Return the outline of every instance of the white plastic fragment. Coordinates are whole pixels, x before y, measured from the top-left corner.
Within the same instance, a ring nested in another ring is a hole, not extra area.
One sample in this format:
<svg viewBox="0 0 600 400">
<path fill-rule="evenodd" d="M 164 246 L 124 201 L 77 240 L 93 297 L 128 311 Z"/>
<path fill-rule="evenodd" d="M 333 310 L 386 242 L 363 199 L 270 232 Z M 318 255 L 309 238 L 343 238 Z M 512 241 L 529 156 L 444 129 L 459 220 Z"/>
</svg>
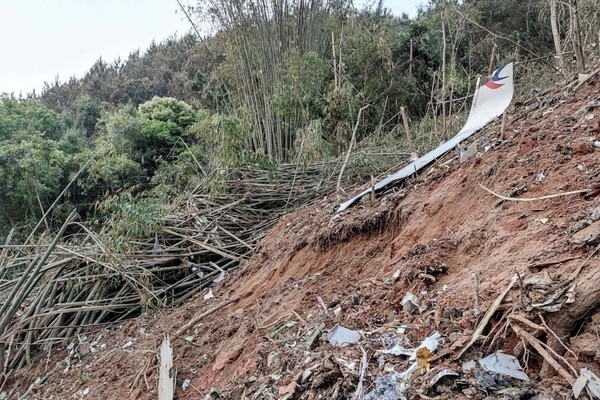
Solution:
<svg viewBox="0 0 600 400">
<path fill-rule="evenodd" d="M 420 304 L 416 296 L 410 292 L 407 292 L 403 298 L 401 302 L 401 304 L 403 307 L 404 311 L 408 313 L 412 313 L 414 312 L 420 308 Z"/>
<path fill-rule="evenodd" d="M 186 378 L 182 384 L 182 388 L 185 392 L 189 386 L 191 382 L 192 381 L 188 378 Z"/>
<path fill-rule="evenodd" d="M 588 383 L 588 379 L 585 375 L 580 375 L 576 381 L 574 382 L 572 386 L 573 396 L 577 399 L 587 384 Z"/>
<path fill-rule="evenodd" d="M 386 354 L 400 356 L 405 356 L 409 357 L 413 355 L 415 351 L 413 350 L 415 349 L 407 349 L 398 344 L 396 344 L 396 345 L 389 349 L 385 350 L 378 350 L 374 353 L 379 354 Z"/>
<path fill-rule="evenodd" d="M 90 391 L 89 387 L 87 388 L 86 388 L 82 390 L 82 394 L 83 396 L 87 396 L 88 395 Z"/>
<path fill-rule="evenodd" d="M 329 335 L 329 342 L 333 345 L 342 346 L 348 344 L 355 344 L 359 341 L 360 337 L 359 332 L 346 328 L 340 325 L 336 325 L 331 331 Z"/>
<path fill-rule="evenodd" d="M 436 351 L 439 343 L 439 339 L 443 336 L 437 331 L 434 331 L 430 336 L 424 339 L 421 343 L 413 352 L 409 360 L 412 361 L 416 360 L 416 353 L 418 349 L 427 348 L 432 354 Z"/>
<path fill-rule="evenodd" d="M 451 369 L 445 368 L 441 370 L 432 378 L 431 377 L 430 384 L 431 386 L 435 385 L 440 379 L 446 376 L 459 376 L 459 374 Z"/>
<path fill-rule="evenodd" d="M 526 381 L 530 380 L 524 372 L 517 358 L 511 355 L 506 354 L 500 351 L 495 352 L 479 360 L 479 364 L 486 370 Z"/>
<path fill-rule="evenodd" d="M 581 375 L 587 378 L 588 382 L 587 381 L 587 386 L 588 390 L 592 393 L 592 395 L 599 399 L 600 399 L 600 378 L 587 368 L 583 368 L 579 370 Z"/>
<path fill-rule="evenodd" d="M 217 277 L 214 279 L 213 280 L 214 283 L 219 283 L 224 280 L 225 276 L 225 271 L 221 271 L 221 272 L 218 277 Z"/>
<path fill-rule="evenodd" d="M 135 342 L 135 338 L 133 338 L 129 337 L 126 342 L 122 347 L 124 349 L 126 349 L 132 346 L 133 346 L 134 342 Z"/>
<path fill-rule="evenodd" d="M 206 300 L 208 300 L 214 298 L 214 295 L 212 291 L 212 288 L 210 288 L 208 292 L 204 295 L 203 299 Z"/>
<path fill-rule="evenodd" d="M 461 369 L 462 367 L 463 372 L 468 372 L 474 369 L 475 369 L 476 365 L 475 361 L 472 360 L 470 361 L 463 363 Z"/>
</svg>

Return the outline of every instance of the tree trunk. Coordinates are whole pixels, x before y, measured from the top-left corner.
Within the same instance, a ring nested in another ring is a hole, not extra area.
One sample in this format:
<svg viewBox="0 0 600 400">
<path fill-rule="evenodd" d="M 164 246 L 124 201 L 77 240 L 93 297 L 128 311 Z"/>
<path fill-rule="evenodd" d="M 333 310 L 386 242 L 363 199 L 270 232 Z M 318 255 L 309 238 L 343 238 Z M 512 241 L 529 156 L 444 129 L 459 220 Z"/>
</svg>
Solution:
<svg viewBox="0 0 600 400">
<path fill-rule="evenodd" d="M 560 36 L 558 28 L 557 15 L 557 6 L 558 0 L 549 0 L 550 4 L 550 15 L 552 32 L 557 61 L 559 69 L 564 70 L 564 58 L 563 60 L 561 45 L 560 40 Z"/>
<path fill-rule="evenodd" d="M 581 35 L 579 21 L 578 9 L 577 0 L 570 0 L 571 21 L 571 25 L 573 30 L 572 35 L 573 46 L 575 54 L 577 60 L 578 68 L 579 73 L 585 73 L 585 62 L 582 48 L 581 39 Z"/>
</svg>

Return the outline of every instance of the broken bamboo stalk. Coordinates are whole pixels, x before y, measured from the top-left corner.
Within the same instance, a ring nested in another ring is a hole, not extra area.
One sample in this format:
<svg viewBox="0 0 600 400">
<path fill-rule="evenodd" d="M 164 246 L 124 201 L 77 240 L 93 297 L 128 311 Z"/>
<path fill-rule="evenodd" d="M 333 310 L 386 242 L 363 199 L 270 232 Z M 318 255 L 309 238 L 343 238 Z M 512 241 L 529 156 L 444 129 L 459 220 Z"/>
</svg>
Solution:
<svg viewBox="0 0 600 400">
<path fill-rule="evenodd" d="M 226 301 L 211 309 L 206 312 L 199 315 L 194 318 L 175 332 L 175 336 L 180 336 L 184 334 L 187 330 L 196 324 L 201 320 L 219 310 L 227 306 L 232 303 L 239 301 L 241 297 L 237 296 L 233 298 Z"/>
<path fill-rule="evenodd" d="M 477 327 L 473 333 L 472 338 L 454 358 L 456 361 L 477 341 L 479 337 L 483 332 L 489 321 L 500 305 L 505 297 L 512 288 L 516 282 L 518 277 L 514 275 L 509 283 L 507 287 L 496 299 L 490 307 Z"/>
</svg>

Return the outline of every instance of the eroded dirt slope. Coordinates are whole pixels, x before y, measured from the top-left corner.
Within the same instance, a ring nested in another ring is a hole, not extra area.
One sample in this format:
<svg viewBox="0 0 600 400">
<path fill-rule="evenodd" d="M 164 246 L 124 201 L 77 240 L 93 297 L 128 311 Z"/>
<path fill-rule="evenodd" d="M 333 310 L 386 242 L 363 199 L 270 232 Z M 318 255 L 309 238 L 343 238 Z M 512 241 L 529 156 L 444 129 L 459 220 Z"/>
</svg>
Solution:
<svg viewBox="0 0 600 400">
<path fill-rule="evenodd" d="M 589 257 L 597 243 L 593 235 L 575 242 L 572 236 L 600 218 L 600 199 L 591 192 L 528 202 L 505 201 L 485 191 L 480 185 L 509 197 L 532 198 L 590 188 L 600 183 L 600 83 L 593 79 L 574 93 L 555 92 L 513 107 L 504 142 L 496 142 L 501 125 L 495 123 L 480 134 L 479 154 L 461 165 L 452 153 L 406 186 L 337 214 L 333 210 L 339 200 L 333 195 L 320 203 L 285 216 L 262 243 L 250 263 L 213 289 L 215 298 L 205 300 L 201 295 L 179 309 L 152 313 L 111 328 L 100 329 L 79 340 L 88 343 L 67 350 L 64 342 L 35 357 L 33 365 L 16 373 L 2 390 L 13 400 L 30 388 L 28 398 L 155 399 L 158 368 L 156 351 L 165 333 L 171 333 L 175 359 L 178 399 L 350 398 L 362 380 L 365 394 L 377 388 L 377 378 L 406 370 L 409 364 L 406 357 L 377 353 L 398 344 L 411 349 L 436 330 L 443 335 L 437 352 L 430 359 L 431 370 L 413 377 L 403 393 L 409 398 L 483 398 L 489 395 L 510 398 L 563 398 L 570 390 L 564 379 L 554 374 L 535 351 L 523 346 L 508 325 L 507 314 L 524 316 L 541 325 L 538 314 L 561 334 L 570 352 L 558 350 L 576 370 L 584 366 L 600 375 L 597 341 L 600 318 L 593 307 L 567 327 L 551 325 L 564 320 L 540 309 L 530 309 L 537 300 L 525 281 L 530 274 L 542 271 L 559 283 L 581 266 L 577 278 L 584 283 L 600 274 L 600 255 Z M 462 364 L 501 349 L 518 357 L 531 381 L 488 382 L 473 372 L 463 372 Z M 484 332 L 487 339 L 478 341 L 458 360 L 453 359 L 466 343 L 485 312 L 516 273 L 521 278 L 503 301 Z M 338 324 L 362 332 L 358 344 L 340 347 L 328 343 L 328 332 Z M 172 335 L 193 318 L 239 296 L 239 300 L 219 309 L 176 337 Z M 444 367 L 460 375 L 434 385 L 430 379 Z M 403 308 L 402 301 L 408 291 L 417 297 L 421 309 Z M 584 294 L 574 290 L 574 303 L 563 304 L 558 313 L 568 314 Z M 545 333 L 527 327 L 539 340 L 551 342 Z M 476 293 L 480 298 L 476 312 Z"/>
</svg>

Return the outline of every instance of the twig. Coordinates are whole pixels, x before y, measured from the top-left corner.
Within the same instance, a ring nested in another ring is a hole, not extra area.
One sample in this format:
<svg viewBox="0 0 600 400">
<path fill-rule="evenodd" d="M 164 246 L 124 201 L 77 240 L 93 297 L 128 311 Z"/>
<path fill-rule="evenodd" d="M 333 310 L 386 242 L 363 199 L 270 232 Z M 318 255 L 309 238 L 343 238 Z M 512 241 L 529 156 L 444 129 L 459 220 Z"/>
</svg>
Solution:
<svg viewBox="0 0 600 400">
<path fill-rule="evenodd" d="M 571 349 L 567 347 L 561 339 L 556 334 L 546 323 L 542 315 L 538 313 L 538 316 L 542 322 L 543 327 L 553 336 L 554 336 L 556 340 L 560 343 L 567 352 L 571 353 L 574 358 L 578 361 L 579 360 L 577 356 Z"/>
<path fill-rule="evenodd" d="M 184 334 L 187 330 L 196 324 L 201 320 L 217 311 L 222 308 L 227 306 L 232 303 L 239 301 L 241 297 L 238 296 L 226 301 L 204 313 L 197 316 L 176 331 L 175 334 L 180 336 Z"/>
<path fill-rule="evenodd" d="M 532 198 L 521 198 L 507 197 L 494 192 L 481 184 L 479 184 L 480 187 L 489 193 L 501 199 L 506 201 L 525 202 L 542 200 L 549 199 L 577 194 L 586 193 L 592 190 L 590 189 L 584 189 L 573 191 L 561 193 Z"/>
<path fill-rule="evenodd" d="M 472 273 L 475 283 L 475 294 L 474 307 L 474 311 L 475 315 L 479 315 L 481 311 L 480 310 L 480 279 L 481 271 L 476 271 Z"/>
<path fill-rule="evenodd" d="M 486 313 L 484 317 L 479 324 L 473 333 L 471 340 L 461 350 L 455 357 L 454 359 L 457 360 L 476 342 L 479 337 L 483 332 L 489 321 L 500 305 L 504 298 L 513 287 L 517 280 L 517 275 L 514 275 L 506 289 L 499 295 L 491 306 Z"/>
<path fill-rule="evenodd" d="M 325 314 L 328 315 L 329 315 L 328 309 L 323 300 L 320 296 L 317 296 L 317 300 L 320 305 L 324 311 Z"/>
<path fill-rule="evenodd" d="M 516 334 L 528 343 L 537 350 L 537 351 L 544 359 L 549 364 L 564 378 L 566 379 L 569 384 L 573 385 L 576 379 L 568 373 L 546 350 L 535 337 L 534 338 L 531 334 L 515 324 L 510 324 L 511 327 Z"/>
<path fill-rule="evenodd" d="M 364 396 L 364 380 L 366 372 L 368 368 L 368 362 L 367 353 L 363 347 L 359 346 L 362 353 L 361 364 L 359 379 L 353 398 L 357 400 L 363 400 Z"/>
<path fill-rule="evenodd" d="M 531 270 L 539 269 L 558 264 L 562 264 L 564 263 L 572 260 L 581 258 L 581 256 L 572 256 L 574 257 L 569 257 L 562 259 L 543 262 L 531 265 L 529 268 Z"/>
<path fill-rule="evenodd" d="M 356 122 L 353 130 L 351 139 L 346 156 L 339 173 L 337 184 L 337 190 L 339 191 L 341 187 L 341 183 L 344 171 L 345 171 L 348 162 L 353 146 L 356 141 L 356 134 L 359 124 L 361 115 L 363 111 L 371 105 L 366 105 L 361 108 L 358 113 Z"/>
</svg>

